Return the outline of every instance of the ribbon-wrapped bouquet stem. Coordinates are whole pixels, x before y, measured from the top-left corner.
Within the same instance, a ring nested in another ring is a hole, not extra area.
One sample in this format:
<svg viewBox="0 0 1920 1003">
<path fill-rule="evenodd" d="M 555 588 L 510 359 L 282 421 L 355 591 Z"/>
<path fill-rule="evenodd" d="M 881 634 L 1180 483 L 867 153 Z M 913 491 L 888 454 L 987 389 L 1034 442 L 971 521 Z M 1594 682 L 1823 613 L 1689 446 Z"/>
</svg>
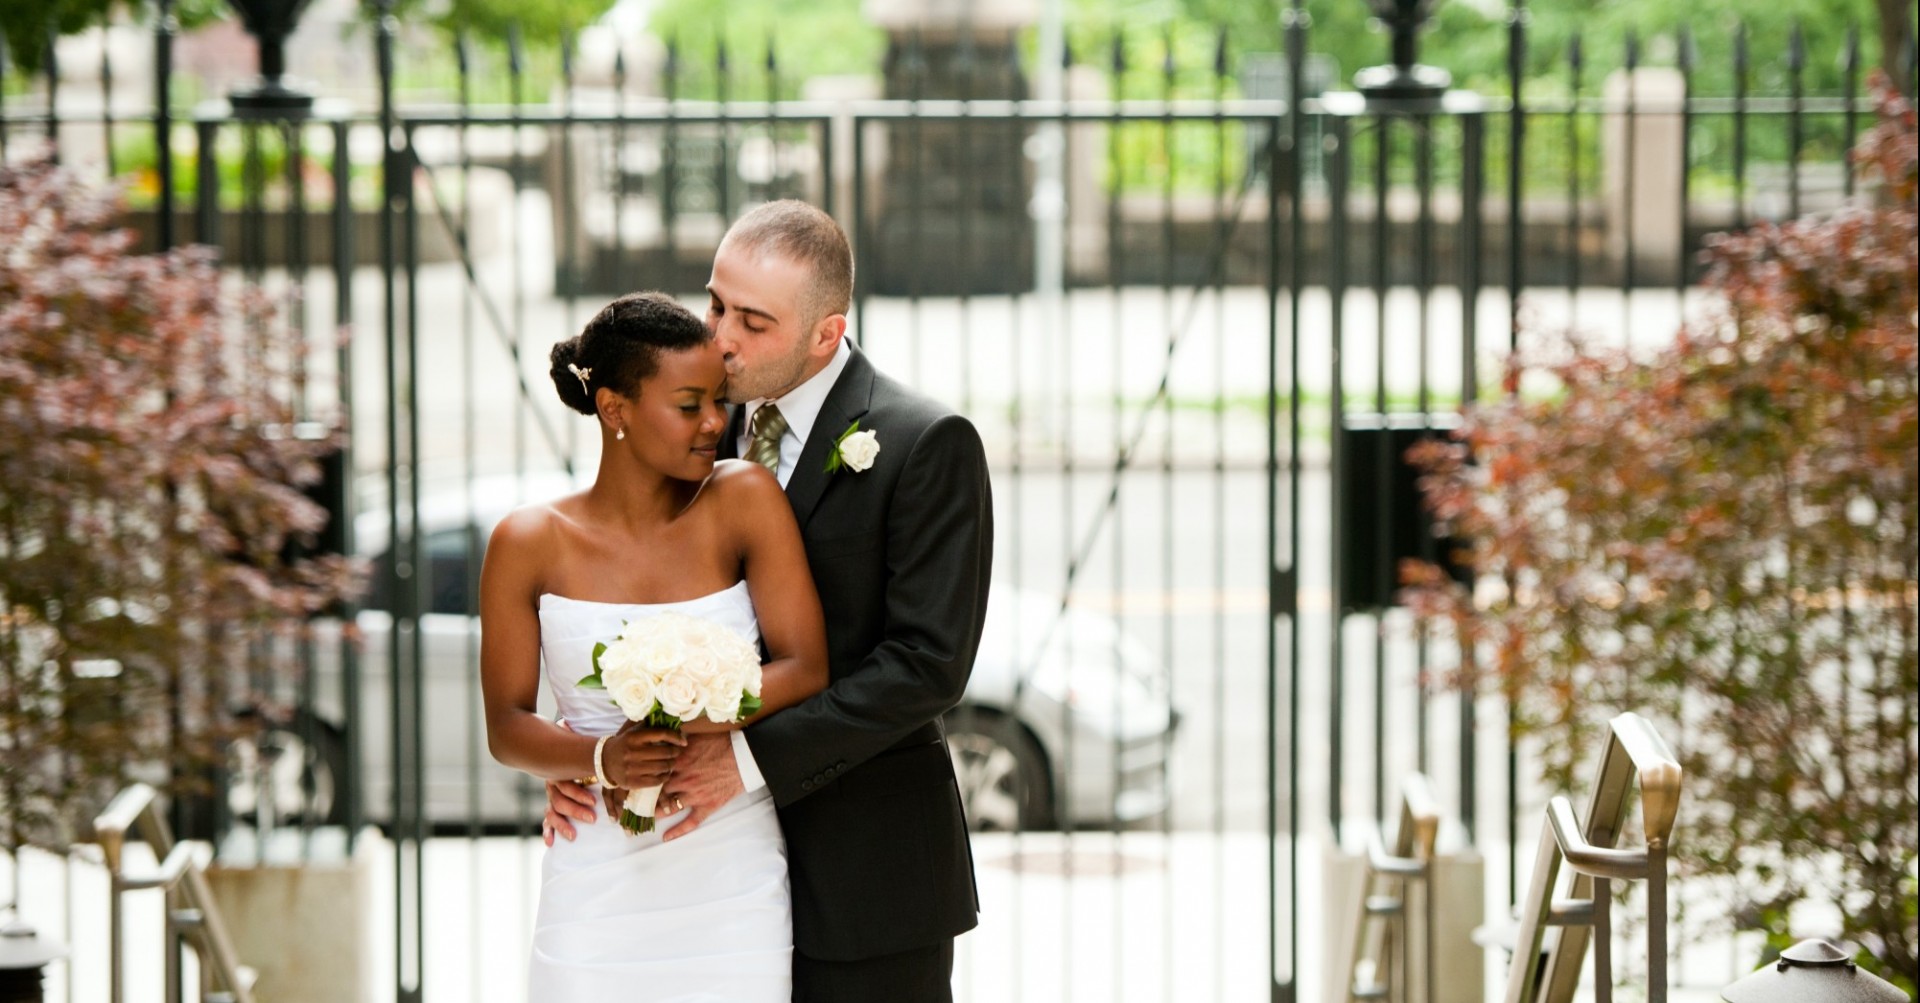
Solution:
<svg viewBox="0 0 1920 1003">
<path fill-rule="evenodd" d="M 752 715 L 761 708 L 761 664 L 757 647 L 739 633 L 712 621 L 677 613 L 664 613 L 627 622 L 613 640 L 596 644 L 592 656 L 594 671 L 577 682 L 582 687 L 604 689 L 628 720 L 675 729 L 702 716 L 718 723 L 731 723 Z M 654 829 L 654 812 L 662 787 L 658 785 L 627 792 L 619 822 L 632 835 Z"/>
</svg>

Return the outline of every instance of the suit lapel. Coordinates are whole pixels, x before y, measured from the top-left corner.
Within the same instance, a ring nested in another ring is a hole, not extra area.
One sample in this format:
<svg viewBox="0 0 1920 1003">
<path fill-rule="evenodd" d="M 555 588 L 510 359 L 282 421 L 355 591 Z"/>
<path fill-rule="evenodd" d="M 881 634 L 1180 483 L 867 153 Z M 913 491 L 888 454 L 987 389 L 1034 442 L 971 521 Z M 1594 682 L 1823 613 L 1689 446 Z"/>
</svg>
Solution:
<svg viewBox="0 0 1920 1003">
<path fill-rule="evenodd" d="M 842 431 L 869 411 L 875 372 L 862 353 L 856 348 L 822 406 L 787 485 L 787 493 L 798 522 L 803 529 L 833 476 L 824 469 Z"/>
</svg>

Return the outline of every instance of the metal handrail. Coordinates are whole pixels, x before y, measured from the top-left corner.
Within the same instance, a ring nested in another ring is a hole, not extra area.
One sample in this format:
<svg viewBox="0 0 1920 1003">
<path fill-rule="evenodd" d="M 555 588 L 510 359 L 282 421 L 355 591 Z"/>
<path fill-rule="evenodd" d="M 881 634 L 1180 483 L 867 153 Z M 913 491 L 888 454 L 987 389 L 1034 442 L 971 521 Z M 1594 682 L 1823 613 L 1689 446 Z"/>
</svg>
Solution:
<svg viewBox="0 0 1920 1003">
<path fill-rule="evenodd" d="M 1664 1003 L 1666 996 L 1667 858 L 1679 806 L 1682 769 L 1658 732 L 1643 718 L 1630 712 L 1614 717 L 1585 819 L 1576 818 L 1570 799 L 1560 795 L 1550 799 L 1509 970 L 1506 1003 L 1571 1003 L 1589 942 L 1594 948 L 1595 1003 L 1611 1003 L 1611 880 L 1645 880 L 1648 886 L 1648 1003 Z M 1642 809 L 1644 849 L 1636 850 L 1616 847 L 1637 778 Z M 1574 872 L 1566 899 L 1553 898 L 1562 862 Z M 1560 934 L 1547 946 L 1546 930 L 1557 926 Z"/>
<path fill-rule="evenodd" d="M 1370 836 L 1348 992 L 1349 999 L 1369 999 L 1391 994 L 1392 980 L 1391 950 L 1396 941 L 1401 953 L 1401 980 L 1410 974 L 1412 941 L 1407 905 L 1414 882 L 1422 883 L 1421 941 L 1425 956 L 1422 1003 L 1434 1000 L 1433 903 L 1429 884 L 1441 814 L 1426 776 L 1414 772 L 1403 780 L 1399 812 L 1391 851 L 1378 829 Z M 1399 882 L 1399 898 L 1376 903 L 1373 892 L 1376 879 L 1388 879 Z M 1389 972 L 1386 982 L 1381 979 L 1382 970 Z"/>
<path fill-rule="evenodd" d="M 204 873 L 214 854 L 210 844 L 196 840 L 175 841 L 156 804 L 157 792 L 148 784 L 136 783 L 122 790 L 94 820 L 95 836 L 103 851 L 111 882 L 110 913 L 110 1002 L 119 1003 L 124 999 L 123 942 L 123 896 L 132 891 L 163 889 L 167 898 L 166 999 L 174 1003 L 182 998 L 180 951 L 191 945 L 199 957 L 204 985 L 203 998 L 213 989 L 224 990 L 235 1003 L 253 1003 L 250 978 L 239 962 Z M 125 848 L 130 832 L 149 845 L 160 862 L 152 871 L 130 872 L 126 865 Z"/>
<path fill-rule="evenodd" d="M 1565 796 L 1556 796 L 1551 799 L 1548 809 L 1548 817 L 1559 852 L 1570 866 L 1580 873 L 1596 877 L 1644 881 L 1648 875 L 1649 856 L 1645 851 L 1625 850 L 1594 846 L 1581 835 L 1570 801 Z"/>
</svg>

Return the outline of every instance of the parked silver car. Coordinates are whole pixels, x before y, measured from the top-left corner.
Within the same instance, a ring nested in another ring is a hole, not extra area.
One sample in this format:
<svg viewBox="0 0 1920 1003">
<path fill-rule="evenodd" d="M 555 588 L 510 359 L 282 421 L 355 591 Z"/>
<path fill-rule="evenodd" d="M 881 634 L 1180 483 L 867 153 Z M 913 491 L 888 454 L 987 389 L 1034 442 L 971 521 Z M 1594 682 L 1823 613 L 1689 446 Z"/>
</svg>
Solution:
<svg viewBox="0 0 1920 1003">
<path fill-rule="evenodd" d="M 993 587 L 984 635 L 964 701 L 946 716 L 947 735 L 970 821 L 976 829 L 1005 830 L 1122 824 L 1154 816 L 1168 806 L 1168 757 L 1177 718 L 1169 703 L 1167 676 L 1147 650 L 1111 617 L 1061 607 L 1057 599 Z M 478 680 L 479 620 L 470 613 L 480 557 L 493 525 L 516 505 L 573 489 L 567 478 L 544 476 L 477 479 L 467 486 L 425 494 L 420 512 L 427 611 L 419 618 L 423 671 L 418 694 L 404 697 L 421 714 L 425 816 L 434 826 L 522 827 L 537 817 L 543 796 L 538 783 L 493 761 L 486 748 Z M 351 723 L 342 696 L 339 630 L 322 630 L 311 709 L 294 712 L 231 751 L 229 806 L 238 818 L 252 818 L 264 802 L 283 820 L 306 818 L 332 823 L 344 820 L 348 735 L 357 733 L 360 753 L 359 786 L 366 817 L 376 823 L 391 817 L 393 692 L 389 673 L 392 621 L 385 583 L 392 561 L 385 511 L 375 509 L 356 521 L 356 549 L 373 559 L 375 584 L 356 620 L 360 671 L 358 713 Z"/>
</svg>

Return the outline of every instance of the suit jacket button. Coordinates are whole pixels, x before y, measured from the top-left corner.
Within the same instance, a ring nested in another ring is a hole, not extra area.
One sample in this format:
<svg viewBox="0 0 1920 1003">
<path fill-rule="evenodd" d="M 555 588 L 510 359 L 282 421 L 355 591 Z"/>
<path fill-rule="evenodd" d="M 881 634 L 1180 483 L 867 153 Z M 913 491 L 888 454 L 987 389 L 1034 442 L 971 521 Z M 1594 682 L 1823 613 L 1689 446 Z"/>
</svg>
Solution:
<svg viewBox="0 0 1920 1003">
<path fill-rule="evenodd" d="M 811 790 L 815 782 L 811 780 L 803 780 L 800 786 L 801 786 L 802 790 Z"/>
</svg>

